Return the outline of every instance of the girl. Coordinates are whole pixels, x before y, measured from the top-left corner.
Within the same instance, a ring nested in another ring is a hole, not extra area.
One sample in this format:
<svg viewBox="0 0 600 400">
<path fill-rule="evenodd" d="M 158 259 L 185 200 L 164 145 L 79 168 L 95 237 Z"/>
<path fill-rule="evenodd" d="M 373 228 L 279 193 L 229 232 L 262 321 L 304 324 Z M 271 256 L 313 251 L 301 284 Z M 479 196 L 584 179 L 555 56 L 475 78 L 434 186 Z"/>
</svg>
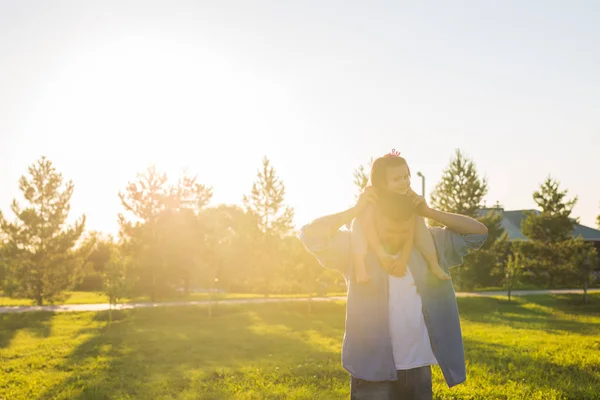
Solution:
<svg viewBox="0 0 600 400">
<path fill-rule="evenodd" d="M 415 201 L 417 195 L 410 188 L 410 172 L 406 160 L 394 150 L 391 153 L 379 158 L 373 162 L 370 177 L 371 184 L 376 191 L 380 201 L 394 201 L 394 207 L 398 207 L 398 217 L 395 222 L 399 224 L 408 224 L 407 238 L 402 246 L 402 250 L 398 258 L 387 253 L 381 243 L 377 234 L 374 223 L 374 216 L 375 206 L 370 207 L 352 223 L 352 245 L 355 269 L 355 277 L 358 283 L 369 282 L 365 261 L 368 246 L 373 248 L 383 268 L 391 274 L 397 276 L 403 276 L 405 272 L 408 261 L 414 243 L 428 262 L 430 272 L 440 279 L 447 280 L 451 277 L 440 267 L 435 246 L 423 218 L 416 216 Z"/>
</svg>

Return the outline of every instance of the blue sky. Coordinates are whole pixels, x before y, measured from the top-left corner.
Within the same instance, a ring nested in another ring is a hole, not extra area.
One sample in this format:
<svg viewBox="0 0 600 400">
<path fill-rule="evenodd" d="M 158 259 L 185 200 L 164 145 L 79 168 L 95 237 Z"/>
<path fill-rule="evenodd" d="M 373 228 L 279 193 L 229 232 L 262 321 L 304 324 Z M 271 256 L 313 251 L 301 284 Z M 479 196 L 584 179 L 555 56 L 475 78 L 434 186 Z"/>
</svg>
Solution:
<svg viewBox="0 0 600 400">
<path fill-rule="evenodd" d="M 76 187 L 72 203 L 72 217 L 86 213 L 89 228 L 115 232 L 120 208 L 117 192 L 153 162 L 175 179 L 184 168 L 215 189 L 214 203 L 240 203 L 243 194 L 248 193 L 264 155 L 269 157 L 287 188 L 287 202 L 296 209 L 296 224 L 351 206 L 355 192 L 352 173 L 357 166 L 396 147 L 406 156 L 413 170 L 423 172 L 430 193 L 456 148 L 462 148 L 489 182 L 488 206 L 500 201 L 507 209 L 534 208 L 532 193 L 548 175 L 558 179 L 570 195 L 580 197 L 573 214 L 592 227 L 600 210 L 599 159 L 600 147 L 600 3 L 544 1 L 385 2 L 311 1 L 239 1 L 201 2 L 112 1 L 0 2 L 0 188 L 0 209 L 7 211 L 12 198 L 19 195 L 18 178 L 34 160 L 45 154 Z M 412 186 L 418 191 L 421 182 L 415 175 Z"/>
</svg>

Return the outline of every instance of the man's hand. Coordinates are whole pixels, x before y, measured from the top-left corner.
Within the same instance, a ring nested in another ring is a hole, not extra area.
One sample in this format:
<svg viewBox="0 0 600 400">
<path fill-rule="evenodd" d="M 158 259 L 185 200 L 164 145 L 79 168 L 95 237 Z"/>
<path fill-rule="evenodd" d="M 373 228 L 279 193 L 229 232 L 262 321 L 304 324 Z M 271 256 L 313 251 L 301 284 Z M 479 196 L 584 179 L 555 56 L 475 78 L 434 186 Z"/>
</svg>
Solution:
<svg viewBox="0 0 600 400">
<path fill-rule="evenodd" d="M 378 200 L 375 188 L 371 186 L 367 186 L 362 193 L 359 198 L 354 208 L 356 209 L 357 213 L 361 214 L 360 213 L 367 208 L 367 206 L 372 204 L 376 204 L 377 200 Z"/>
<path fill-rule="evenodd" d="M 403 277 L 406 275 L 407 269 L 407 263 L 403 260 L 399 258 L 400 259 L 395 259 L 390 267 L 390 270 L 394 276 Z"/>
<path fill-rule="evenodd" d="M 383 251 L 379 251 L 381 252 L 377 252 L 377 255 L 380 263 L 382 267 L 386 270 L 390 270 L 390 269 L 394 262 L 394 258 L 390 255 Z"/>
</svg>

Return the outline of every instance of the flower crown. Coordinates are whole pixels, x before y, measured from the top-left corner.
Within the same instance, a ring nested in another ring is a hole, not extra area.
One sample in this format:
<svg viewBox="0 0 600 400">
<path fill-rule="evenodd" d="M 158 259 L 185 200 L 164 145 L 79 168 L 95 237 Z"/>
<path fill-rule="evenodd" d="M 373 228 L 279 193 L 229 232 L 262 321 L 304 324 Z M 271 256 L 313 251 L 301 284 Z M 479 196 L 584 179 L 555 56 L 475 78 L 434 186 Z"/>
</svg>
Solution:
<svg viewBox="0 0 600 400">
<path fill-rule="evenodd" d="M 392 149 L 392 151 L 384 156 L 388 157 L 400 157 L 400 152 L 399 152 L 394 149 Z"/>
</svg>

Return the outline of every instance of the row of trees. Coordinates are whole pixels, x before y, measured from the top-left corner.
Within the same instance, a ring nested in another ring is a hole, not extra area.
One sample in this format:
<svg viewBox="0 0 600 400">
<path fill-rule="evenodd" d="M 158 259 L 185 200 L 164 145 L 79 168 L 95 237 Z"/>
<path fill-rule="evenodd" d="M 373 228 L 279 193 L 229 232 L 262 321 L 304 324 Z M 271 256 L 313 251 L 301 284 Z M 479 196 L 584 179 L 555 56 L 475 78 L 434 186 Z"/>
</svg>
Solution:
<svg viewBox="0 0 600 400">
<path fill-rule="evenodd" d="M 320 267 L 298 239 L 292 225 L 294 210 L 285 204 L 285 186 L 266 157 L 249 192 L 242 200 L 242 206 L 226 205 L 209 206 L 213 189 L 198 182 L 197 177 L 185 175 L 173 183 L 153 167 L 138 175 L 119 195 L 123 210 L 118 216 L 120 229 L 117 238 L 97 232 L 85 232 L 85 215 L 69 226 L 66 222 L 74 186 L 55 170 L 50 160 L 41 157 L 18 182 L 27 205 L 23 206 L 14 200 L 11 207 L 16 219 L 11 222 L 0 214 L 0 288 L 6 295 L 29 297 L 39 304 L 58 300 L 66 289 L 105 290 L 113 303 L 123 296 L 146 295 L 155 300 L 198 289 L 261 293 L 267 296 L 274 293 L 315 293 L 343 288 L 343 280 L 340 275 Z M 466 214 L 482 220 L 489 228 L 489 239 L 481 250 L 470 254 L 452 276 L 460 289 L 506 285 L 511 286 L 518 282 L 548 285 L 586 283 L 595 262 L 595 250 L 571 235 L 572 223 L 570 215 L 577 198 L 568 200 L 556 181 L 550 178 L 533 195 L 542 212 L 529 214 L 523 224 L 523 231 L 530 240 L 511 244 L 502 227 L 500 213 L 480 214 L 482 200 L 488 191 L 488 182 L 478 176 L 474 163 L 457 150 L 431 197 L 430 203 L 441 210 Z M 355 169 L 355 183 L 361 191 L 368 181 L 365 165 Z"/>
<path fill-rule="evenodd" d="M 16 218 L 11 223 L 0 213 L 0 231 L 3 235 L 0 264 L 0 289 L 7 295 L 31 298 L 38 304 L 60 300 L 63 291 L 73 288 L 84 290 L 105 290 L 113 303 L 123 296 L 145 295 L 156 300 L 197 289 L 260 293 L 264 294 L 302 292 L 314 293 L 342 284 L 342 277 L 320 267 L 296 236 L 292 225 L 293 209 L 284 204 L 285 187 L 266 157 L 248 196 L 243 197 L 243 206 L 227 205 L 208 206 L 212 196 L 212 188 L 202 185 L 192 176 L 184 176 L 175 182 L 170 182 L 165 174 L 152 167 L 137 176 L 119 195 L 123 210 L 118 216 L 120 229 L 117 238 L 97 232 L 84 233 L 85 221 L 84 215 L 71 226 L 66 223 L 74 184 L 56 171 L 49 159 L 42 158 L 29 168 L 28 175 L 21 178 L 20 187 L 27 203 L 24 208 L 14 200 L 11 208 Z"/>
<path fill-rule="evenodd" d="M 480 177 L 472 160 L 468 159 L 460 150 L 457 150 L 431 196 L 432 207 L 445 211 L 458 213 L 477 218 L 487 226 L 489 231 L 489 238 L 480 251 L 474 252 L 467 256 L 463 265 L 457 268 L 453 276 L 460 289 L 469 290 L 479 287 L 504 286 L 509 290 L 518 284 L 534 287 L 581 286 L 587 289 L 592 271 L 598 264 L 597 251 L 593 244 L 573 235 L 574 224 L 579 222 L 578 218 L 572 218 L 572 211 L 577 201 L 577 197 L 569 199 L 567 190 L 561 190 L 559 182 L 551 177 L 547 178 L 532 195 L 539 211 L 527 211 L 521 223 L 521 230 L 527 240 L 510 241 L 507 233 L 502 226 L 502 212 L 498 206 L 489 210 L 482 209 L 481 204 L 488 191 L 488 181 Z M 598 221 L 600 227 L 600 215 Z"/>
</svg>

